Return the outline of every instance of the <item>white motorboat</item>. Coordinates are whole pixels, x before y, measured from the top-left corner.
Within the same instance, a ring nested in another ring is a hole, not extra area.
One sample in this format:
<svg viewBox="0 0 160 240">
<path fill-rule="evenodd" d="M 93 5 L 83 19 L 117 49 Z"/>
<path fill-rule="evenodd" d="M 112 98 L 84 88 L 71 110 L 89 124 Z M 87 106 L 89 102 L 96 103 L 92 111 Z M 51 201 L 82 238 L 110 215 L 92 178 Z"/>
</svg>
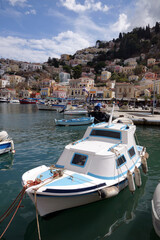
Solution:
<svg viewBox="0 0 160 240">
<path fill-rule="evenodd" d="M 81 118 L 65 119 L 61 119 L 59 120 L 55 119 L 55 123 L 56 125 L 65 126 L 73 126 L 86 125 L 90 124 L 94 122 L 94 117 L 81 117 Z"/>
<path fill-rule="evenodd" d="M 20 103 L 19 99 L 11 99 L 9 102 L 13 104 L 20 104 Z"/>
<path fill-rule="evenodd" d="M 152 212 L 152 219 L 153 225 L 156 233 L 160 238 L 160 183 L 159 183 L 156 188 L 154 192 L 152 202 L 151 200 Z"/>
<path fill-rule="evenodd" d="M 8 98 L 4 97 L 0 97 L 0 103 L 7 103 L 8 102 Z"/>
<path fill-rule="evenodd" d="M 64 115 L 84 115 L 88 114 L 88 110 L 83 108 L 71 108 L 69 109 L 64 111 Z"/>
<path fill-rule="evenodd" d="M 137 145 L 134 136 L 136 127 L 131 120 L 122 118 L 112 121 L 112 113 L 108 123 L 105 122 L 97 124 L 93 124 L 88 127 L 82 139 L 71 143 L 66 146 L 55 166 L 47 166 L 43 165 L 35 168 L 24 173 L 22 177 L 22 184 L 25 188 L 27 193 L 35 205 L 38 212 L 41 216 L 43 216 L 62 210 L 75 207 L 115 196 L 128 185 L 131 192 L 135 192 L 135 183 L 139 188 L 141 185 L 141 177 L 139 167 L 142 165 L 143 172 L 147 172 L 147 163 L 146 159 L 148 155 L 145 148 Z"/>
<path fill-rule="evenodd" d="M 1 131 L 0 134 L 0 154 L 6 153 L 9 152 L 15 153 L 13 140 L 11 139 L 6 131 Z"/>
<path fill-rule="evenodd" d="M 62 101 L 54 100 L 41 100 L 37 102 L 37 108 L 40 110 L 44 110 L 55 111 L 59 111 L 59 112 L 64 110 L 66 107 L 66 100 L 60 100 Z"/>
</svg>

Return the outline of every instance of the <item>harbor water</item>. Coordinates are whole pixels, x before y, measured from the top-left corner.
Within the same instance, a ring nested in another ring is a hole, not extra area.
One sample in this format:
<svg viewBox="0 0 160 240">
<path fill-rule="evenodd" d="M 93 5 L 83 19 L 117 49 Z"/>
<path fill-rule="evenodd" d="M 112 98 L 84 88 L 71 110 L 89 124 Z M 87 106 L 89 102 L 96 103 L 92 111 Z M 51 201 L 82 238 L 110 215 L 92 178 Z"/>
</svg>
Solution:
<svg viewBox="0 0 160 240">
<path fill-rule="evenodd" d="M 117 240 L 121 239 L 126 240 L 154 240 L 159 239 L 153 228 L 151 212 L 151 200 L 156 186 L 160 179 L 160 127 L 137 126 L 136 134 L 139 144 L 146 147 L 149 154 L 148 164 L 149 172 L 145 175 L 141 170 L 142 182 L 142 187 L 136 189 L 134 194 L 130 193 L 128 187 L 121 192 L 118 196 L 83 206 L 63 211 L 46 218 L 39 217 L 40 231 L 42 240 L 102 240 Z M 41 111 L 36 108 L 36 105 L 29 105 L 0 103 L 0 131 L 5 130 L 13 139 L 15 146 L 15 155 L 8 153 L 0 156 L 0 216 L 4 213 L 22 189 L 21 180 L 22 174 L 28 170 L 44 164 L 48 166 L 55 164 L 63 150 L 64 146 L 69 143 L 82 138 L 87 126 L 79 126 L 61 127 L 55 126 L 54 121 L 55 118 L 59 119 L 64 117 L 62 113 L 50 111 Z M 22 201 L 22 205 L 18 211 L 13 221 L 2 239 L 9 240 L 37 240 L 38 238 L 35 207 L 27 195 Z M 0 235 L 8 224 L 9 220 L 7 217 L 0 225 Z"/>
</svg>

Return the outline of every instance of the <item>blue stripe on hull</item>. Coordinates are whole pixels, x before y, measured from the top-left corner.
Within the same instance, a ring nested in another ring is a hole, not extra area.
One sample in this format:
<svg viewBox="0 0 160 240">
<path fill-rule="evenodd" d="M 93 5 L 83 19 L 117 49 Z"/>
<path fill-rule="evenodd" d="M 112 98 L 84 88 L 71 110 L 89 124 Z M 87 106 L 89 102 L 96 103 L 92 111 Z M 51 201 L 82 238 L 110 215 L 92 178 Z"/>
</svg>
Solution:
<svg viewBox="0 0 160 240">
<path fill-rule="evenodd" d="M 3 143 L 5 144 L 0 144 L 0 149 L 10 148 L 11 147 L 11 143 Z"/>
<path fill-rule="evenodd" d="M 106 186 L 106 185 L 105 183 L 101 183 L 103 184 L 99 184 L 91 187 L 86 188 L 74 189 L 68 189 L 70 190 L 66 189 L 68 190 L 64 189 L 47 189 L 44 191 L 42 192 L 55 193 L 78 193 L 82 192 L 86 191 L 84 192 L 96 189 L 102 187 Z"/>
</svg>

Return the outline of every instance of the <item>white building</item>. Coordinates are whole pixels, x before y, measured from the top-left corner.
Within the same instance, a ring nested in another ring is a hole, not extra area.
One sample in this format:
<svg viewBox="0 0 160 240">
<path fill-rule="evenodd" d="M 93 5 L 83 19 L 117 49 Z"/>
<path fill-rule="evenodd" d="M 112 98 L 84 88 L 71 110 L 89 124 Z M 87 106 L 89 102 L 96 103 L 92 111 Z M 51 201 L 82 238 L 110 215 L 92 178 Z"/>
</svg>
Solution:
<svg viewBox="0 0 160 240">
<path fill-rule="evenodd" d="M 68 85 L 69 83 L 70 78 L 70 74 L 68 73 L 62 72 L 60 73 L 59 74 L 59 81 L 61 84 Z"/>
<path fill-rule="evenodd" d="M 0 86 L 1 88 L 5 88 L 10 85 L 10 81 L 5 79 L 0 79 Z"/>
</svg>

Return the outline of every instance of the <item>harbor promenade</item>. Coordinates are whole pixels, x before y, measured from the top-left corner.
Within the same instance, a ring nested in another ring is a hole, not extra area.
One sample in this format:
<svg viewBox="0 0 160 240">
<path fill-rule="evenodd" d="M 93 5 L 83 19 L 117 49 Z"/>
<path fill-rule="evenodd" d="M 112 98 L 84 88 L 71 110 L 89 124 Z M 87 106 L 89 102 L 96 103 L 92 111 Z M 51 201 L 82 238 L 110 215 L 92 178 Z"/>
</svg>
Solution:
<svg viewBox="0 0 160 240">
<path fill-rule="evenodd" d="M 139 125 L 145 125 L 160 126 L 160 114 L 153 114 L 148 111 L 115 111 L 113 115 L 113 118 L 124 117 L 131 119 L 134 123 L 134 124 Z"/>
</svg>

